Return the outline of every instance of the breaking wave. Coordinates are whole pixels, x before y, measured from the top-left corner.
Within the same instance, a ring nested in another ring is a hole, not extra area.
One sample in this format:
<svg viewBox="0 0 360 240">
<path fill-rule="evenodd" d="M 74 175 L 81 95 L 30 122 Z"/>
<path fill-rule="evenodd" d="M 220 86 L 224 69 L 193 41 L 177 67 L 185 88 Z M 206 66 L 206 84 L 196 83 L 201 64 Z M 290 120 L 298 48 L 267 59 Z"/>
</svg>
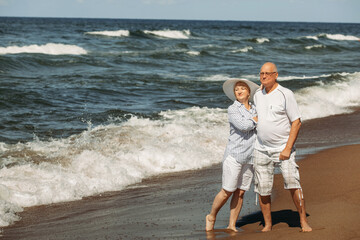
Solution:
<svg viewBox="0 0 360 240">
<path fill-rule="evenodd" d="M 87 54 L 86 50 L 78 46 L 74 45 L 70 45 L 55 43 L 48 43 L 44 45 L 36 45 L 20 46 L 16 46 L 0 47 L 0 54 L 4 55 L 9 54 L 35 53 L 39 54 L 56 55 L 80 55 Z"/>
</svg>

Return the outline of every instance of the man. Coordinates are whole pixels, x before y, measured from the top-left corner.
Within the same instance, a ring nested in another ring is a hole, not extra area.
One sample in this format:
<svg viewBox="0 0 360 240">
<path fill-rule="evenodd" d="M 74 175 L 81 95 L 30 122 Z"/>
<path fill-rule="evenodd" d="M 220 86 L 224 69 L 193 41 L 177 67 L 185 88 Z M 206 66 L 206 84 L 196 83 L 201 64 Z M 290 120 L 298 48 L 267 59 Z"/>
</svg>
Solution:
<svg viewBox="0 0 360 240">
<path fill-rule="evenodd" d="M 295 162 L 295 155 L 296 153 L 294 144 L 297 138 L 301 123 L 300 114 L 293 92 L 290 90 L 281 86 L 277 81 L 278 74 L 276 64 L 268 62 L 262 66 L 260 73 L 260 80 L 262 84 L 262 88 L 255 93 L 254 100 L 258 114 L 257 137 L 255 144 L 253 157 L 255 174 L 255 192 L 259 193 L 260 205 L 266 226 L 261 230 L 264 232 L 271 231 L 272 227 L 271 210 L 271 193 L 273 185 L 274 166 L 279 165 L 284 179 L 284 188 L 289 190 L 300 216 L 300 221 L 303 232 L 308 232 L 312 230 L 307 221 L 304 201 L 300 181 L 298 166 Z"/>
</svg>

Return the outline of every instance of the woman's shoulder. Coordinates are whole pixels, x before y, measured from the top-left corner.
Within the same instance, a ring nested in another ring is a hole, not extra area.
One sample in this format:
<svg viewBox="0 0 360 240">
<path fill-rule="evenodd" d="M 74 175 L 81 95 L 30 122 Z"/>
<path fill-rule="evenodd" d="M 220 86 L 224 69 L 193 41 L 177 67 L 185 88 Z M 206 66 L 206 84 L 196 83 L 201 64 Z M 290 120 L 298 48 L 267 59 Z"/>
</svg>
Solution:
<svg viewBox="0 0 360 240">
<path fill-rule="evenodd" d="M 237 107 L 237 103 L 235 100 L 230 106 L 229 104 L 228 110 L 232 109 L 236 109 Z"/>
</svg>

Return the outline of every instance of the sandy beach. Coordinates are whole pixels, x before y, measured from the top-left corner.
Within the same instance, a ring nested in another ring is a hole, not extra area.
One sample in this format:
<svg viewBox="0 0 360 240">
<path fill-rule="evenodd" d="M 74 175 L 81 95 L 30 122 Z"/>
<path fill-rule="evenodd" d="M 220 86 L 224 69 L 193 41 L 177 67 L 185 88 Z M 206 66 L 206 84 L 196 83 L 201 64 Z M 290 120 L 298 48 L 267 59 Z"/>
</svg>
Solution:
<svg viewBox="0 0 360 240">
<path fill-rule="evenodd" d="M 309 222 L 313 228 L 313 232 L 309 233 L 301 233 L 300 230 L 299 218 L 288 192 L 282 189 L 282 177 L 277 174 L 275 178 L 276 186 L 275 199 L 272 206 L 273 225 L 273 231 L 269 233 L 254 233 L 262 228 L 262 218 L 260 213 L 255 214 L 242 218 L 239 225 L 244 231 L 240 234 L 247 239 L 290 239 L 311 239 L 360 239 L 357 220 L 360 213 L 360 206 L 358 203 L 360 199 L 360 190 L 359 186 L 360 182 L 359 174 L 360 164 L 359 160 L 360 152 L 360 145 L 353 145 L 326 150 L 306 158 L 298 163 L 301 170 L 301 178 L 304 194 Z"/>
<path fill-rule="evenodd" d="M 227 225 L 229 211 L 228 204 L 219 212 L 214 232 L 205 232 L 205 216 L 210 209 L 213 198 L 221 186 L 221 164 L 203 169 L 169 174 L 149 179 L 126 190 L 118 192 L 111 192 L 77 201 L 28 208 L 19 215 L 23 218 L 11 226 L 2 229 L 2 239 L 226 239 L 230 238 L 239 239 L 360 239 L 357 220 L 360 213 L 360 180 L 359 176 L 360 172 L 360 145 L 336 146 L 358 142 L 360 135 L 357 124 L 360 115 L 358 111 L 352 114 L 342 115 L 311 121 L 304 123 L 298 140 L 299 152 L 304 158 L 298 162 L 299 166 L 309 222 L 313 228 L 312 233 L 301 233 L 298 215 L 288 192 L 283 189 L 281 176 L 276 175 L 272 209 L 273 221 L 273 231 L 268 233 L 260 233 L 262 226 L 262 216 L 259 210 L 259 206 L 255 206 L 255 196 L 251 191 L 246 194 L 243 210 L 237 224 L 241 232 L 235 233 L 223 230 Z M 308 154 L 316 150 L 317 154 Z M 333 147 L 323 150 L 324 147 Z"/>
</svg>

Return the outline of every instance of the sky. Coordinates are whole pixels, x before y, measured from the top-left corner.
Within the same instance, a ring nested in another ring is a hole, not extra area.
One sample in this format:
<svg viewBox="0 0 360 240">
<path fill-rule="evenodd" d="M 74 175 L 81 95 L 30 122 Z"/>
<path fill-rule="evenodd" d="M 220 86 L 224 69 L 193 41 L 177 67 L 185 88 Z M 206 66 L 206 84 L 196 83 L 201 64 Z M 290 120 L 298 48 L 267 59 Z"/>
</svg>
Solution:
<svg viewBox="0 0 360 240">
<path fill-rule="evenodd" d="M 197 20 L 224 20 L 247 21 L 269 21 L 314 22 L 339 22 L 360 23 L 360 0 L 0 0 L 0 16 L 33 17 L 70 17 L 81 18 L 119 18 L 142 19 L 174 19 Z"/>
</svg>

